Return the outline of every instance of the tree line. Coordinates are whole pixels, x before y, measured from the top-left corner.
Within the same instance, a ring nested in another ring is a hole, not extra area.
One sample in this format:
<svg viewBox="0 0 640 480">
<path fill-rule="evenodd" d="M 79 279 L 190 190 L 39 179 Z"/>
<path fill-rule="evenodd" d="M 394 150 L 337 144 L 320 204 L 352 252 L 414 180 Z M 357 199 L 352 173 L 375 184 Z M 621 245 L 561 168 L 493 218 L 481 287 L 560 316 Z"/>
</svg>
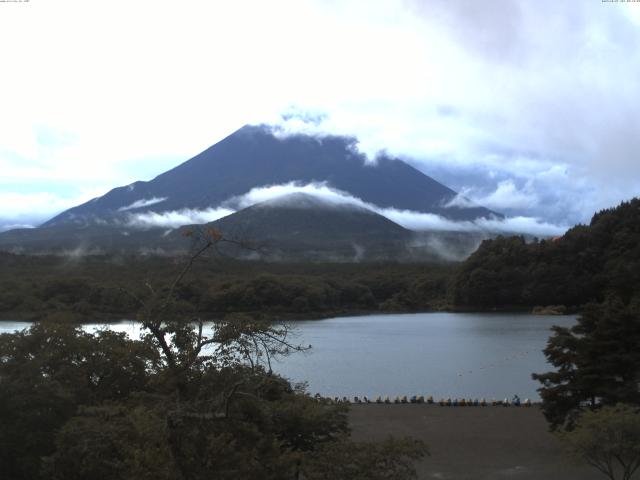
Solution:
<svg viewBox="0 0 640 480">
<path fill-rule="evenodd" d="M 607 297 L 616 296 L 626 304 L 640 297 L 640 199 L 635 198 L 614 208 L 603 210 L 594 215 L 589 225 L 579 225 L 569 230 L 562 237 L 528 242 L 522 237 L 501 237 L 483 242 L 475 253 L 460 266 L 451 284 L 451 296 L 453 304 L 485 308 L 499 306 L 531 307 L 538 305 L 564 305 L 576 309 L 591 302 L 602 302 Z"/>
<path fill-rule="evenodd" d="M 260 313 L 271 317 L 310 318 L 342 314 L 387 311 L 412 311 L 441 309 L 446 308 L 448 283 L 454 269 L 453 265 L 435 264 L 370 263 L 366 264 L 316 263 L 274 263 L 230 260 L 204 256 L 183 281 L 175 293 L 183 309 L 213 318 L 220 317 L 229 312 Z M 0 253 L 0 316 L 11 319 L 30 318 L 55 318 L 82 322 L 107 319 L 134 318 L 137 306 L 131 297 L 123 294 L 123 289 L 134 291 L 139 295 L 147 294 L 144 284 L 152 284 L 172 274 L 177 259 L 160 257 L 139 258 L 89 257 L 72 260 L 61 257 L 32 257 Z"/>
</svg>

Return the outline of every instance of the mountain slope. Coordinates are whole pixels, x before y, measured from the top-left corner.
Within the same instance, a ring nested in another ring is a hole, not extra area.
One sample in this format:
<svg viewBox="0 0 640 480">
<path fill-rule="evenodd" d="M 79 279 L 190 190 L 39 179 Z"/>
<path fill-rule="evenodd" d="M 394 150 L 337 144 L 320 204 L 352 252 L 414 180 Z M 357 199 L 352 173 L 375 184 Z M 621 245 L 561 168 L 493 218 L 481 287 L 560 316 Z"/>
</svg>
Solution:
<svg viewBox="0 0 640 480">
<path fill-rule="evenodd" d="M 307 194 L 295 193 L 254 205 L 228 216 L 222 218 L 210 224 L 229 238 L 247 242 L 251 245 L 257 246 L 261 255 L 269 258 L 288 257 L 298 257 L 311 259 L 328 258 L 354 258 L 361 257 L 392 258 L 400 254 L 414 233 L 376 213 L 358 206 L 332 203 Z M 242 249 L 236 249 L 236 254 L 243 255 Z"/>
<path fill-rule="evenodd" d="M 46 228 L 16 229 L 0 233 L 0 250 L 15 253 L 38 254 L 93 254 L 111 252 L 131 252 L 142 253 L 151 252 L 167 244 L 163 237 L 167 229 L 133 230 L 101 225 L 88 225 L 83 227 L 71 228 L 67 225 L 60 225 Z"/>
<path fill-rule="evenodd" d="M 373 260 L 426 261 L 459 261 L 467 257 L 487 235 L 480 233 L 444 232 L 413 232 L 368 209 L 349 204 L 341 204 L 303 193 L 294 193 L 254 205 L 208 224 L 223 233 L 225 237 L 242 242 L 256 250 L 249 250 L 232 246 L 224 251 L 233 256 L 269 259 L 336 261 L 369 261 Z M 177 243 L 183 228 L 169 235 Z M 198 230 L 202 226 L 186 227 Z"/>
<path fill-rule="evenodd" d="M 216 228 L 232 236 L 245 235 L 249 238 L 271 239 L 288 243 L 301 241 L 307 243 L 334 242 L 345 239 L 368 241 L 379 239 L 405 240 L 412 235 L 410 231 L 372 211 L 352 205 L 331 203 L 310 195 L 301 193 L 294 193 L 254 205 L 211 223 Z"/>
<path fill-rule="evenodd" d="M 192 225 L 173 230 L 154 228 L 146 230 L 100 225 L 73 228 L 63 225 L 27 230 L 16 230 L 0 234 L 0 249 L 17 253 L 51 253 L 71 255 L 106 253 L 126 253 L 181 254 L 197 245 L 200 232 L 212 227 L 222 232 L 226 238 L 240 242 L 244 245 L 225 243 L 219 246 L 222 252 L 233 257 L 272 260 L 333 261 L 410 260 L 459 260 L 466 257 L 475 249 L 482 238 L 472 234 L 456 232 L 413 232 L 368 209 L 350 204 L 338 203 L 303 193 L 293 193 L 251 206 L 206 225 Z M 190 237 L 183 234 L 187 231 L 194 232 Z"/>
<path fill-rule="evenodd" d="M 236 256 L 258 256 L 266 258 L 351 259 L 367 251 L 367 257 L 392 258 L 406 247 L 406 243 L 412 239 L 413 233 L 372 211 L 355 205 L 339 204 L 301 193 L 294 193 L 256 204 L 206 225 L 222 231 L 225 237 L 243 242 L 258 248 L 254 250 L 241 248 L 226 248 L 226 253 Z M 102 225 L 89 225 L 85 227 L 69 229 L 67 225 L 55 225 L 47 228 L 15 230 L 0 235 L 0 248 L 16 252 L 91 252 L 112 251 L 129 252 L 182 252 L 190 249 L 190 240 L 184 236 L 184 231 L 204 229 L 204 225 L 192 225 L 170 231 L 156 228 L 146 230 L 121 228 Z"/>
<path fill-rule="evenodd" d="M 470 208 L 443 208 L 457 193 L 402 161 L 385 156 L 380 157 L 375 165 L 366 163 L 366 158 L 355 150 L 356 142 L 353 138 L 336 136 L 316 137 L 300 134 L 278 139 L 266 126 L 245 126 L 193 158 L 147 182 L 139 182 L 112 190 L 104 196 L 68 210 L 48 221 L 43 226 L 84 224 L 94 221 L 121 217 L 128 213 L 147 211 L 163 212 L 184 209 L 204 209 L 218 206 L 223 202 L 246 193 L 257 187 L 297 182 L 304 183 L 321 182 L 383 208 L 393 208 L 438 214 L 454 220 L 466 220 L 498 214 L 482 207 Z"/>
</svg>

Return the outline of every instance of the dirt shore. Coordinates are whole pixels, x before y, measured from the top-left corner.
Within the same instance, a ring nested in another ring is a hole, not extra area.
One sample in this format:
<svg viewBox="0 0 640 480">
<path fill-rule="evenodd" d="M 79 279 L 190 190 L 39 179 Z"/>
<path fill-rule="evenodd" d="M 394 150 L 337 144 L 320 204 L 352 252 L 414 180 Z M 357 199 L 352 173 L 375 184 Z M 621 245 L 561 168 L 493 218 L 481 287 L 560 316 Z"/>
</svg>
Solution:
<svg viewBox="0 0 640 480">
<path fill-rule="evenodd" d="M 390 405 L 365 404 L 352 406 L 350 416 L 353 438 L 359 440 L 370 440 L 381 439 L 389 435 L 398 436 L 410 436 L 421 439 L 427 443 L 431 454 L 417 464 L 419 479 L 468 480 L 510 479 L 525 480 L 596 480 L 605 478 L 591 467 L 575 463 L 566 457 L 556 439 L 548 431 L 546 422 L 538 407 L 444 407 L 422 404 Z"/>
</svg>

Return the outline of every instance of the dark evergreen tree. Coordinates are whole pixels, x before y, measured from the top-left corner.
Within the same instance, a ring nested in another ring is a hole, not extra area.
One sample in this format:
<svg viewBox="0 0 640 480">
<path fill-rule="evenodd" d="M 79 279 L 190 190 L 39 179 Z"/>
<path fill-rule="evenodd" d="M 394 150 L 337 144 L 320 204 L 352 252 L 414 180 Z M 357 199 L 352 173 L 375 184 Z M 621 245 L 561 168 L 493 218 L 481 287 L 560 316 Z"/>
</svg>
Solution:
<svg viewBox="0 0 640 480">
<path fill-rule="evenodd" d="M 603 303 L 589 305 L 572 328 L 555 327 L 544 352 L 549 362 L 555 367 L 556 371 L 540 374 L 533 374 L 533 378 L 544 385 L 539 389 L 543 402 L 543 411 L 552 428 L 563 427 L 571 428 L 578 415 L 585 409 L 593 409 L 603 405 L 613 405 L 620 403 L 640 405 L 640 307 L 637 303 L 626 306 L 620 299 L 610 299 Z"/>
</svg>

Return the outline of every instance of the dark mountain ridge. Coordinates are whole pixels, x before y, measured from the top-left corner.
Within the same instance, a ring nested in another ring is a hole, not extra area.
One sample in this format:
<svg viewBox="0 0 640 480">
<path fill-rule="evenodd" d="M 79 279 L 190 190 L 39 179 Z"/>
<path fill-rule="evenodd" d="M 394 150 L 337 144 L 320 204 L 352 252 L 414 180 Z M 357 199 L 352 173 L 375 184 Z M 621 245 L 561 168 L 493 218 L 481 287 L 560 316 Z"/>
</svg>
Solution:
<svg viewBox="0 0 640 480">
<path fill-rule="evenodd" d="M 364 258 L 389 259 L 400 256 L 415 233 L 370 210 L 353 205 L 333 203 L 304 193 L 294 193 L 256 204 L 208 224 L 224 233 L 226 237 L 245 241 L 259 247 L 261 255 L 267 258 L 285 257 L 289 258 L 328 259 L 360 259 Z M 241 249 L 235 253 L 242 255 Z"/>
<path fill-rule="evenodd" d="M 225 243 L 219 246 L 220 252 L 233 258 L 258 259 L 272 261 L 336 261 L 340 262 L 365 261 L 455 261 L 467 257 L 487 234 L 451 232 L 416 232 L 409 230 L 370 210 L 357 205 L 341 203 L 302 193 L 293 193 L 253 205 L 205 225 L 187 225 L 176 229 L 158 228 L 139 229 L 122 226 L 89 224 L 71 229 L 66 225 L 26 230 L 14 230 L 0 235 L 0 249 L 17 253 L 77 255 L 110 253 L 172 255 L 185 253 L 195 246 L 200 233 L 211 227 L 223 232 L 225 237 L 238 243 Z M 189 231 L 194 235 L 184 236 Z"/>
<path fill-rule="evenodd" d="M 166 225 L 176 226 L 175 218 L 185 219 L 186 224 L 194 222 L 193 218 L 205 218 L 200 213 L 211 209 L 226 208 L 233 213 L 210 224 L 228 236 L 237 236 L 270 246 L 267 258 L 286 257 L 336 259 L 360 258 L 365 250 L 370 258 L 397 259 L 439 257 L 438 251 L 447 251 L 446 259 L 460 259 L 467 255 L 487 233 L 419 233 L 408 230 L 369 209 L 299 194 L 282 197 L 248 207 L 246 194 L 257 188 L 265 188 L 281 185 L 319 185 L 342 192 L 376 208 L 387 208 L 437 214 L 453 220 L 467 220 L 500 215 L 482 207 L 444 207 L 458 194 L 403 161 L 384 155 L 371 162 L 357 150 L 357 139 L 341 136 L 279 135 L 265 125 L 244 127 L 187 161 L 147 182 L 141 181 L 111 190 L 105 195 L 63 212 L 37 228 L 8 231 L 0 234 L 0 250 L 31 253 L 106 252 L 151 252 L 168 253 L 185 251 L 185 239 Z"/>
<path fill-rule="evenodd" d="M 115 188 L 105 195 L 63 212 L 42 225 L 44 227 L 67 224 L 72 225 L 121 217 L 125 214 L 146 211 L 163 212 L 184 209 L 204 209 L 218 206 L 228 200 L 245 194 L 254 188 L 295 182 L 306 184 L 315 182 L 322 183 L 383 208 L 393 208 L 438 214 L 453 220 L 471 220 L 476 218 L 501 215 L 482 207 L 464 208 L 443 206 L 456 196 L 456 192 L 441 184 L 401 160 L 382 155 L 375 164 L 367 163 L 366 157 L 357 151 L 355 138 L 336 136 L 315 137 L 299 134 L 279 138 L 266 126 L 245 126 L 189 160 L 147 182 L 139 181 L 127 186 Z"/>
<path fill-rule="evenodd" d="M 305 193 L 293 193 L 259 203 L 217 220 L 209 224 L 228 235 L 245 235 L 249 238 L 271 238 L 275 240 L 291 242 L 303 237 L 305 241 L 330 242 L 340 239 L 366 240 L 370 241 L 374 239 L 406 240 L 412 235 L 411 231 L 368 209 L 349 204 L 333 203 Z"/>
</svg>

